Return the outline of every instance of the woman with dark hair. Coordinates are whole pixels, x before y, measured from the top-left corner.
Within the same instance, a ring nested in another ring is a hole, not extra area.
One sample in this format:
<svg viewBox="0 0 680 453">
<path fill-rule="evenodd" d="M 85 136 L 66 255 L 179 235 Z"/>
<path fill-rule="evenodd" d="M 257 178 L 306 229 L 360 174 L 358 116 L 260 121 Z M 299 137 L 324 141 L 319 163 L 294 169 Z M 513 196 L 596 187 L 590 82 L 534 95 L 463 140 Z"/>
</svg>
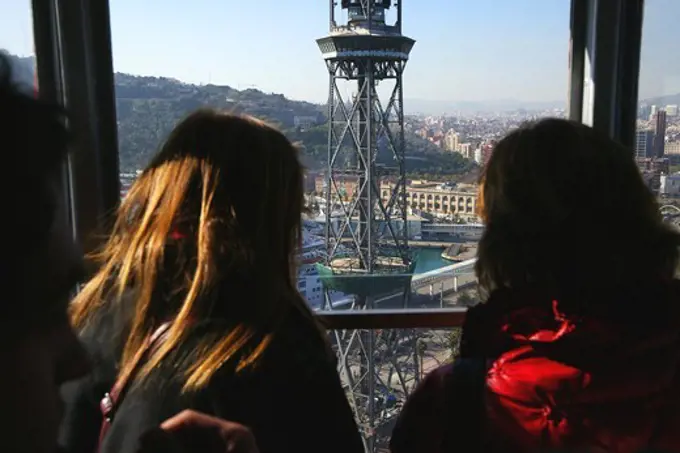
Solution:
<svg viewBox="0 0 680 453">
<path fill-rule="evenodd" d="M 559 449 L 632 453 L 648 447 L 663 451 L 680 451 L 680 284 L 675 278 L 680 234 L 662 221 L 655 198 L 643 181 L 630 150 L 583 124 L 548 118 L 513 131 L 498 143 L 482 177 L 480 188 L 480 213 L 487 227 L 479 245 L 476 271 L 485 302 L 469 309 L 464 323 L 459 360 L 430 374 L 409 399 L 393 432 L 392 453 L 460 451 L 532 452 Z"/>
<path fill-rule="evenodd" d="M 71 303 L 71 318 L 94 360 L 94 373 L 66 389 L 67 415 L 61 438 L 72 453 L 93 453 L 99 441 L 99 452 L 132 453 L 137 447 L 141 433 L 181 410 L 194 409 L 249 427 L 262 453 L 283 451 L 357 453 L 364 449 L 337 373 L 335 359 L 325 333 L 297 289 L 296 259 L 301 237 L 301 215 L 304 207 L 303 170 L 296 148 L 278 130 L 252 118 L 201 109 L 180 123 L 123 200 L 110 239 L 96 259 L 100 269 Z M 99 440 L 100 401 L 107 431 Z"/>
</svg>

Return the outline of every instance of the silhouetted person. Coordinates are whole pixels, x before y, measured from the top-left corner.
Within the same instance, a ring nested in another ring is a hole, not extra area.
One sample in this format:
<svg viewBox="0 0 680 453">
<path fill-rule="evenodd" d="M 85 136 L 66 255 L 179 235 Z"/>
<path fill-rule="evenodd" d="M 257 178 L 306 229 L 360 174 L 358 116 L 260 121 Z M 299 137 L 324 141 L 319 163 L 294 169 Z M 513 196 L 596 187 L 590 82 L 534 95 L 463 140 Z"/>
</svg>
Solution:
<svg viewBox="0 0 680 453">
<path fill-rule="evenodd" d="M 69 321 L 67 310 L 71 291 L 81 276 L 82 258 L 69 227 L 66 205 L 60 186 L 62 166 L 66 157 L 69 138 L 64 111 L 59 107 L 33 98 L 12 83 L 10 66 L 6 57 L 0 54 L 0 150 L 5 171 L 0 180 L 0 191 L 4 194 L 3 209 L 3 232 L 6 238 L 0 256 L 0 349 L 0 450 L 4 453 L 53 453 L 58 450 L 57 436 L 62 410 L 59 388 L 61 384 L 84 375 L 89 371 L 90 363 Z M 164 452 L 186 452 L 185 446 L 203 445 L 208 447 L 201 450 L 187 450 L 195 453 L 258 452 L 251 433 L 243 426 L 195 412 L 184 412 L 164 421 L 162 430 L 157 426 L 146 434 L 147 442 L 139 453 L 152 453 L 165 446 Z M 16 180 L 17 173 L 24 179 Z"/>
<path fill-rule="evenodd" d="M 81 256 L 68 227 L 66 207 L 58 189 L 61 165 L 67 152 L 68 135 L 63 111 L 56 106 L 36 100 L 12 84 L 8 60 L 0 54 L 0 145 L 3 173 L 0 179 L 0 191 L 3 195 L 2 216 L 4 242 L 0 254 L 0 364 L 0 452 L 52 453 L 55 448 L 61 408 L 58 388 L 61 383 L 87 372 L 88 363 L 68 320 L 67 309 L 71 291 L 80 276 Z"/>
<path fill-rule="evenodd" d="M 301 215 L 304 207 L 303 172 L 296 148 L 277 130 L 255 119 L 203 109 L 189 116 L 176 127 L 156 156 L 131 187 L 120 208 L 112 235 L 97 258 L 101 268 L 73 302 L 72 318 L 95 361 L 94 373 L 67 391 L 68 417 L 62 437 L 73 453 L 91 453 L 97 442 L 100 399 L 118 381 L 130 382 L 123 399 L 117 402 L 109 431 L 104 438 L 101 453 L 132 453 L 142 432 L 182 409 L 197 409 L 250 427 L 262 453 L 289 451 L 354 453 L 364 449 L 336 370 L 336 361 L 324 333 L 297 288 L 296 262 L 301 240 Z"/>
<path fill-rule="evenodd" d="M 391 446 L 393 453 L 458 451 L 517 452 L 552 451 L 600 451 L 630 453 L 651 447 L 657 451 L 680 451 L 680 286 L 674 276 L 678 260 L 679 233 L 663 222 L 654 196 L 643 182 L 631 152 L 586 125 L 548 118 L 509 133 L 496 147 L 481 180 L 480 206 L 486 229 L 479 246 L 476 270 L 480 286 L 489 299 L 467 311 L 458 361 L 430 374 L 407 402 L 394 431 Z"/>
</svg>

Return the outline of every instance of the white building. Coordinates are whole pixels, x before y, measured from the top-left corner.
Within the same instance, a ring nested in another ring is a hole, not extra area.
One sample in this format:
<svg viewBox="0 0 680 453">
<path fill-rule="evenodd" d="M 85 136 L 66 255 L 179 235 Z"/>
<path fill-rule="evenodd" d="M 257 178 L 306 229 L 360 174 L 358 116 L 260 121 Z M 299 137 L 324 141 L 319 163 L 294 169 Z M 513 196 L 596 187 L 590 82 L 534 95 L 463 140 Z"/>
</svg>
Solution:
<svg viewBox="0 0 680 453">
<path fill-rule="evenodd" d="M 680 173 L 669 175 L 660 175 L 660 194 L 671 196 L 676 196 L 680 195 Z"/>
<path fill-rule="evenodd" d="M 482 163 L 482 152 L 481 148 L 478 148 L 474 150 L 474 161 L 479 165 L 483 164 Z"/>
<path fill-rule="evenodd" d="M 319 122 L 319 118 L 316 116 L 294 116 L 294 126 L 300 128 L 304 129 L 308 129 L 314 127 Z"/>
<path fill-rule="evenodd" d="M 664 148 L 665 155 L 670 155 L 675 156 L 680 155 L 680 141 L 673 141 L 669 142 L 666 142 Z"/>
<path fill-rule="evenodd" d="M 474 156 L 472 154 L 473 152 L 471 146 L 473 146 L 469 143 L 462 143 L 460 144 L 459 145 L 459 153 L 465 158 L 470 159 Z"/>
<path fill-rule="evenodd" d="M 459 134 L 454 131 L 453 129 L 449 129 L 446 133 L 444 139 L 444 146 L 446 150 L 452 152 L 456 152 L 458 148 L 459 144 Z"/>
</svg>

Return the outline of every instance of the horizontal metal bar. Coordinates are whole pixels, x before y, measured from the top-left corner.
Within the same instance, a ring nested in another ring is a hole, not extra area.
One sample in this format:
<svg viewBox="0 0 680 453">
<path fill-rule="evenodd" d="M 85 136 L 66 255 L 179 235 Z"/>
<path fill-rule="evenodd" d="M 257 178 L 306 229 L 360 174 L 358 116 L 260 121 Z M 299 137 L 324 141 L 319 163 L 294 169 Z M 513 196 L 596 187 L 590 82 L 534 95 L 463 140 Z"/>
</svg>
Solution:
<svg viewBox="0 0 680 453">
<path fill-rule="evenodd" d="M 639 95 L 638 91 L 640 68 L 644 5 L 644 0 L 621 0 L 621 16 L 618 23 L 619 45 L 618 63 L 616 76 L 618 80 L 616 96 L 616 109 L 617 115 L 614 132 L 614 138 L 631 150 L 635 149 L 635 141 Z"/>
<path fill-rule="evenodd" d="M 424 328 L 446 328 L 461 327 L 464 321 L 467 308 L 455 308 L 451 309 L 393 309 L 345 310 L 323 311 L 316 312 L 318 317 L 326 328 L 330 330 L 379 329 Z"/>
</svg>

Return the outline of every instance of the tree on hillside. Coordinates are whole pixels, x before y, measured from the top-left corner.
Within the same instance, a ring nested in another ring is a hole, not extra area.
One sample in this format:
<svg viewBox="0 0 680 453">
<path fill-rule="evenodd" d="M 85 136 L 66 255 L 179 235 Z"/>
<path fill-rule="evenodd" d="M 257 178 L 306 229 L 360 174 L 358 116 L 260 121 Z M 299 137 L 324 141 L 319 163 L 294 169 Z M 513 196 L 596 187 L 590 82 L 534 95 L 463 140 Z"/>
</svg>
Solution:
<svg viewBox="0 0 680 453">
<path fill-rule="evenodd" d="M 449 343 L 448 347 L 451 352 L 451 360 L 455 360 L 459 356 L 460 350 L 460 343 L 462 336 L 462 328 L 453 328 L 449 334 Z"/>
<path fill-rule="evenodd" d="M 478 303 L 479 299 L 473 295 L 466 291 L 465 292 L 461 292 L 457 299 L 457 304 L 464 307 L 468 307 L 476 305 Z"/>
<path fill-rule="evenodd" d="M 132 171 L 146 166 L 162 142 L 176 124 L 189 113 L 200 107 L 212 107 L 231 112 L 253 115 L 268 122 L 281 129 L 292 141 L 301 143 L 303 151 L 303 162 L 311 169 L 319 169 L 325 166 L 328 156 L 328 129 L 324 122 L 326 108 L 322 105 L 290 100 L 280 94 L 268 94 L 256 89 L 237 90 L 228 86 L 187 84 L 171 78 L 139 76 L 114 73 L 121 171 Z M 447 175 L 465 172 L 471 164 L 454 153 L 443 154 L 429 142 L 411 134 L 406 135 L 406 170 L 409 175 L 415 177 L 429 176 L 433 179 Z M 33 84 L 34 59 L 10 56 L 18 78 L 27 84 Z M 296 117 L 307 117 L 318 118 L 318 125 L 303 130 L 295 127 Z M 351 140 L 347 137 L 339 162 L 341 166 L 351 164 Z M 394 161 L 390 154 L 388 161 L 377 163 L 389 167 L 394 167 Z"/>
</svg>

